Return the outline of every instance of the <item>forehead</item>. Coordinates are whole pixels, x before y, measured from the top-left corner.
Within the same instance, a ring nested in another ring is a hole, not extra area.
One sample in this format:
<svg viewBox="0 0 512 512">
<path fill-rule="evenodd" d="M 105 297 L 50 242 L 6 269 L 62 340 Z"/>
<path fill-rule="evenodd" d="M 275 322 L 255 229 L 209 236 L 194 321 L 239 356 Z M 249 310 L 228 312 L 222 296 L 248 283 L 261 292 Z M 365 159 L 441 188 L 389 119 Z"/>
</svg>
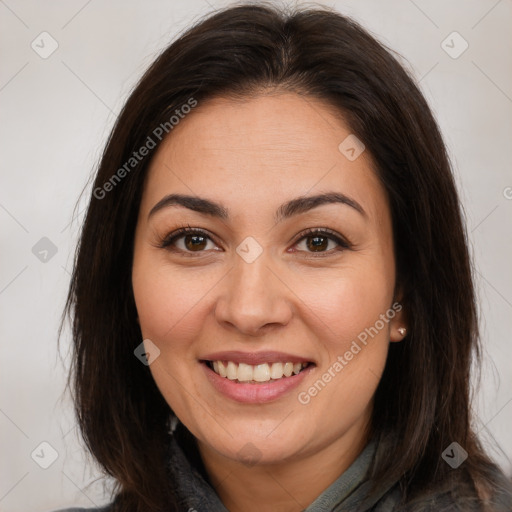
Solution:
<svg viewBox="0 0 512 512">
<path fill-rule="evenodd" d="M 351 196 L 357 201 L 365 204 L 369 214 L 381 215 L 386 202 L 385 192 L 373 169 L 372 159 L 365 150 L 356 160 L 350 160 L 339 148 L 340 144 L 353 134 L 339 112 L 330 105 L 314 98 L 290 93 L 278 93 L 240 99 L 217 98 L 201 103 L 175 127 L 159 147 L 150 167 L 146 183 L 142 208 L 149 208 L 165 194 L 174 193 L 193 194 L 230 203 L 235 210 L 259 209 L 297 197 L 321 191 L 337 191 Z"/>
</svg>

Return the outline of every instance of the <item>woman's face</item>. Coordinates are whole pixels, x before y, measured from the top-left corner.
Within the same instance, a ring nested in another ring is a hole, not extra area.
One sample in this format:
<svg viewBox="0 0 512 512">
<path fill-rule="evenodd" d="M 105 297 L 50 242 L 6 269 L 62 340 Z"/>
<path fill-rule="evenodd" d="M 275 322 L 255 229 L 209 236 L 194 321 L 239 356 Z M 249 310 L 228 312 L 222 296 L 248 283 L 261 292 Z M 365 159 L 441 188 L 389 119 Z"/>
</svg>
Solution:
<svg viewBox="0 0 512 512">
<path fill-rule="evenodd" d="M 220 98 L 201 104 L 175 127 L 156 153 L 146 180 L 135 237 L 133 287 L 142 334 L 150 354 L 156 345 L 160 352 L 149 368 L 168 405 L 198 440 L 200 449 L 250 463 L 296 460 L 324 450 L 341 450 L 364 441 L 374 394 L 385 364 L 389 342 L 399 340 L 400 314 L 393 310 L 395 275 L 391 220 L 386 194 L 373 169 L 369 154 L 354 143 L 349 127 L 336 116 L 332 107 L 312 98 L 285 93 L 234 101 Z M 184 226 L 190 226 L 190 233 L 174 234 Z"/>
</svg>

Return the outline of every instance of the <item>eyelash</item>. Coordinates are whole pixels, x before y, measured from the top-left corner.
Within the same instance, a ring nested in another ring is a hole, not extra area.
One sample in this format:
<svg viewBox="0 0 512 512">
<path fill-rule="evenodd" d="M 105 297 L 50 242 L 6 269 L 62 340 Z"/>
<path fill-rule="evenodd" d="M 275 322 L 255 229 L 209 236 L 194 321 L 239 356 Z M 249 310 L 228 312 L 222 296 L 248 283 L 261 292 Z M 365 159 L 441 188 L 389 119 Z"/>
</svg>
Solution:
<svg viewBox="0 0 512 512">
<path fill-rule="evenodd" d="M 352 248 L 352 244 L 346 239 L 341 237 L 335 232 L 326 228 L 308 228 L 297 235 L 297 241 L 292 245 L 296 245 L 304 239 L 310 237 L 323 237 L 338 243 L 338 248 L 327 251 L 320 251 L 316 253 L 313 251 L 305 251 L 315 258 L 330 256 L 341 251 Z M 192 228 L 189 224 L 178 229 L 163 239 L 159 246 L 161 248 L 183 253 L 184 255 L 191 256 L 205 252 L 206 251 L 184 251 L 181 249 L 171 248 L 175 241 L 186 235 L 201 235 L 215 243 L 207 231 L 199 228 Z"/>
</svg>

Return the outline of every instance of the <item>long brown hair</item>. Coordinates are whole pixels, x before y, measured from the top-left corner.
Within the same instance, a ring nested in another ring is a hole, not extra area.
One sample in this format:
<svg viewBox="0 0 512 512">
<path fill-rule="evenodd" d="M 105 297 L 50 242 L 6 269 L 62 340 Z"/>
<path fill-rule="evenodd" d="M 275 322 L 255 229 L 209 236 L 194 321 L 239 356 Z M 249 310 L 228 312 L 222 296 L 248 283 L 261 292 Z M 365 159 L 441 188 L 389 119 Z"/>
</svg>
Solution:
<svg viewBox="0 0 512 512">
<path fill-rule="evenodd" d="M 279 88 L 321 99 L 339 113 L 372 155 L 379 177 L 387 191 L 393 223 L 397 276 L 410 332 L 404 342 L 391 344 L 387 365 L 376 392 L 372 428 L 380 447 L 370 473 L 375 490 L 387 482 L 400 481 L 403 504 L 421 503 L 429 492 L 459 494 L 459 498 L 475 504 L 492 489 L 493 465 L 483 451 L 470 425 L 470 368 L 473 357 L 479 357 L 476 307 L 466 235 L 450 164 L 436 121 L 418 88 L 393 54 L 352 20 L 324 7 L 287 12 L 262 4 L 231 7 L 207 17 L 176 40 L 153 63 L 129 97 L 113 129 L 99 165 L 79 243 L 65 312 L 72 316 L 74 356 L 70 377 L 80 429 L 91 453 L 117 482 L 115 511 L 157 511 L 177 508 L 165 457 L 169 408 L 148 370 L 132 353 L 142 340 L 131 285 L 133 238 L 143 186 L 153 151 L 114 181 L 113 177 L 151 137 L 159 145 L 154 129 L 169 120 L 170 115 L 193 98 L 198 104 L 215 96 L 250 96 L 265 88 Z M 455 440 L 470 456 L 457 470 L 452 470 L 440 455 Z"/>
</svg>

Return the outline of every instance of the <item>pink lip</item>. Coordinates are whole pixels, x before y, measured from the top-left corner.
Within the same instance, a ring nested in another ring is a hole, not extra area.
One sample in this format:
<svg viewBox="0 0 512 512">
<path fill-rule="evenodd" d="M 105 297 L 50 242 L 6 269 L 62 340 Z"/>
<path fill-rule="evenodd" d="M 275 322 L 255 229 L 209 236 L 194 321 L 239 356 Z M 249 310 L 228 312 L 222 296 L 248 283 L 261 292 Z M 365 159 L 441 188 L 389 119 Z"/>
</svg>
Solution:
<svg viewBox="0 0 512 512">
<path fill-rule="evenodd" d="M 291 354 L 287 354 L 282 352 L 269 351 L 255 352 L 229 351 L 223 351 L 209 354 L 201 358 L 202 360 L 215 361 L 232 361 L 236 363 L 243 363 L 253 365 L 268 363 L 280 362 L 284 363 L 288 362 L 297 363 L 301 363 L 314 362 L 303 357 Z"/>
<path fill-rule="evenodd" d="M 315 366 L 311 365 L 295 375 L 264 383 L 239 383 L 220 376 L 216 373 L 205 363 L 200 363 L 209 381 L 215 389 L 227 397 L 232 399 L 238 402 L 250 404 L 260 404 L 269 402 L 278 399 L 298 386 Z M 213 360 L 225 360 L 222 358 L 215 359 Z M 233 361 L 231 358 L 224 359 Z M 288 359 L 287 362 L 293 362 Z"/>
</svg>

